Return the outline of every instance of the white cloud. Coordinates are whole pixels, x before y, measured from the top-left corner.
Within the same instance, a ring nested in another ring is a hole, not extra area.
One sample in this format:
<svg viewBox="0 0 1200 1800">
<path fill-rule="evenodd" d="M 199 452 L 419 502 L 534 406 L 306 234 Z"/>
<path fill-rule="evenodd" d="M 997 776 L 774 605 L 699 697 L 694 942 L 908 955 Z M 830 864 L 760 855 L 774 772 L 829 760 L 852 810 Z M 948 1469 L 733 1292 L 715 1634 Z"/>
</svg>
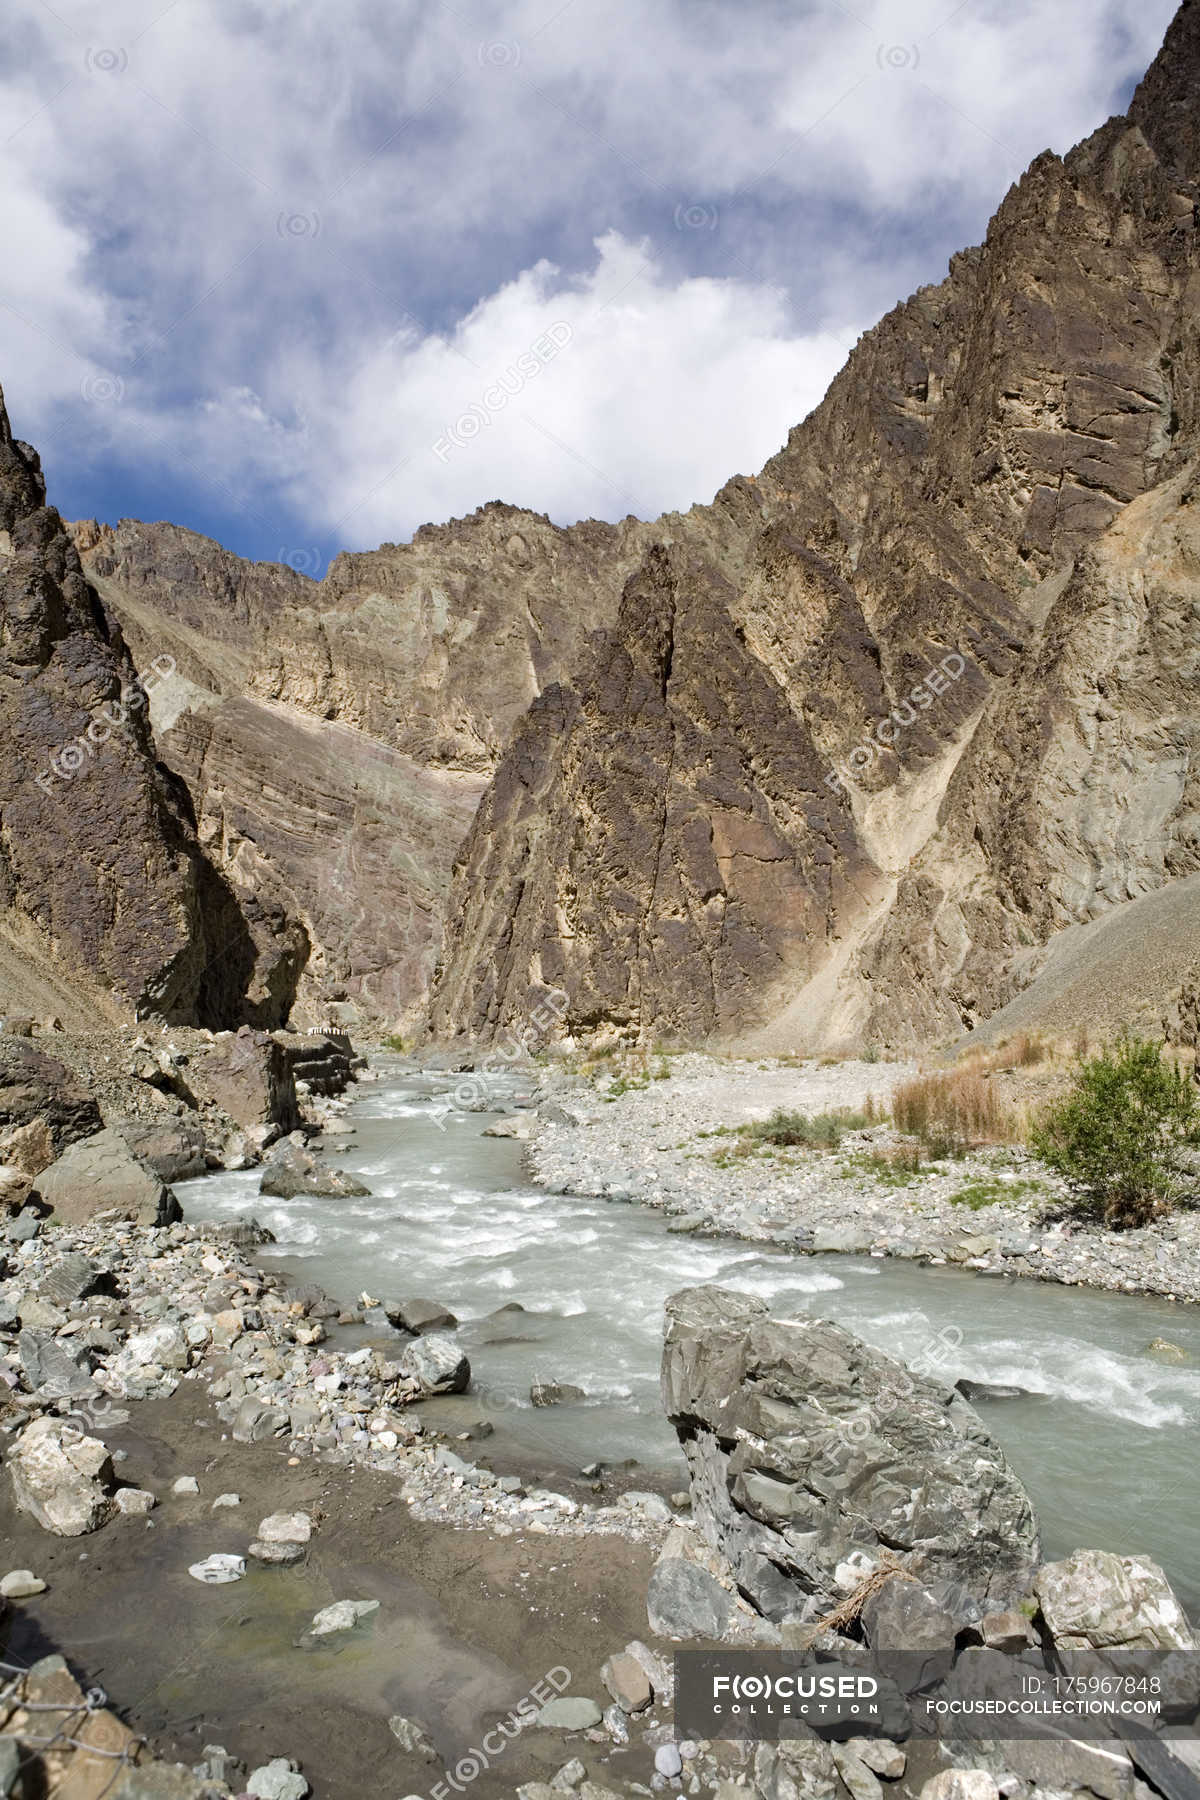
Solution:
<svg viewBox="0 0 1200 1800">
<path fill-rule="evenodd" d="M 266 536 L 324 530 L 361 544 L 500 495 L 566 517 L 683 505 L 765 458 L 815 399 L 854 333 L 919 281 L 940 278 L 948 252 L 978 237 L 1007 185 L 1047 143 L 1061 150 L 1100 121 L 1116 90 L 1150 60 L 1174 0 L 855 0 L 855 4 L 701 0 L 473 0 L 341 0 L 335 9 L 282 0 L 117 0 L 8 0 L 6 49 L 0 51 L 0 228 L 9 247 L 0 286 L 0 379 L 26 436 L 49 435 L 80 464 L 107 446 L 128 464 L 153 463 L 187 486 L 229 481 L 246 494 Z M 474 439 L 443 460 L 429 448 L 554 318 L 571 324 L 572 342 Z M 111 375 L 124 383 L 121 405 L 86 405 L 81 388 Z M 121 508 L 96 461 L 99 510 Z"/>
</svg>

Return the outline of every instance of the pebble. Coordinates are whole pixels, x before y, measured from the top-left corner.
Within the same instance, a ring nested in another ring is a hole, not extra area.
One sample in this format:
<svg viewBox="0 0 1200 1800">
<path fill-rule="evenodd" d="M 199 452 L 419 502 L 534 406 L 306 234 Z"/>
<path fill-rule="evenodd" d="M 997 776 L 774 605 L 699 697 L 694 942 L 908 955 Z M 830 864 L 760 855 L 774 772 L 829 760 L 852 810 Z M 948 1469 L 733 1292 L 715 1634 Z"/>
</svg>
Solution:
<svg viewBox="0 0 1200 1800">
<path fill-rule="evenodd" d="M 192 1476 L 180 1476 L 172 1483 L 172 1494 L 179 1496 L 195 1495 L 199 1493 L 199 1484 L 196 1478 Z"/>
<path fill-rule="evenodd" d="M 123 1488 L 118 1490 L 115 1497 L 118 1510 L 123 1514 L 129 1516 L 144 1516 L 149 1514 L 157 1503 L 155 1495 L 148 1490 L 133 1488 Z"/>
<path fill-rule="evenodd" d="M 682 1768 L 682 1760 L 678 1746 L 672 1743 L 664 1743 L 655 1750 L 654 1760 L 656 1772 L 669 1779 L 680 1775 Z"/>
</svg>

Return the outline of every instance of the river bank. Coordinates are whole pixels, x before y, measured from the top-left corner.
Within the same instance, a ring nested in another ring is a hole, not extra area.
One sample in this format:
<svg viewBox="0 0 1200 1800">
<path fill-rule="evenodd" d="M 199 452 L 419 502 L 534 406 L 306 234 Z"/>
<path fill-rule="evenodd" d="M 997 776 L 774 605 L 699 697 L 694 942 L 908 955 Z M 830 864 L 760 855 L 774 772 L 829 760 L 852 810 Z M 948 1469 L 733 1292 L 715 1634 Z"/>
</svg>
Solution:
<svg viewBox="0 0 1200 1800">
<path fill-rule="evenodd" d="M 661 1064 L 662 1073 L 634 1086 L 590 1081 L 554 1068 L 540 1072 L 548 1102 L 529 1131 L 526 1163 L 533 1180 L 555 1191 L 634 1200 L 672 1215 L 676 1230 L 717 1233 L 806 1252 L 885 1256 L 1000 1275 L 1194 1303 L 1200 1300 L 1200 1212 L 1184 1208 L 1140 1230 L 1115 1232 L 1081 1218 L 1069 1207 L 1066 1186 L 1052 1173 L 1018 1148 L 1001 1147 L 930 1165 L 915 1175 L 874 1167 L 869 1154 L 895 1140 L 886 1124 L 849 1134 L 838 1151 L 763 1148 L 751 1155 L 730 1155 L 737 1125 L 766 1118 L 778 1107 L 816 1114 L 838 1107 L 861 1108 L 869 1099 L 884 1108 L 893 1087 L 916 1072 L 911 1065 L 847 1061 L 831 1065 L 721 1059 L 690 1053 Z"/>
</svg>

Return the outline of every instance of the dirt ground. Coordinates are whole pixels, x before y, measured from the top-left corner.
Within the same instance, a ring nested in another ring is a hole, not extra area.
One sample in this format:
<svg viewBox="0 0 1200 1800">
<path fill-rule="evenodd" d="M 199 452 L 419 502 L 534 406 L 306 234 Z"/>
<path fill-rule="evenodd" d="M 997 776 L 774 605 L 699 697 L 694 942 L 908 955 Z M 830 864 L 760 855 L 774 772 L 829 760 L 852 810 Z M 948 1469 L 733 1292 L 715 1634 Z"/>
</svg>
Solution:
<svg viewBox="0 0 1200 1800">
<path fill-rule="evenodd" d="M 481 1737 L 554 1669 L 562 1691 L 608 1703 L 598 1672 L 604 1659 L 634 1637 L 649 1639 L 644 1600 L 651 1550 L 617 1536 L 565 1537 L 522 1532 L 509 1538 L 415 1521 L 391 1477 L 304 1460 L 290 1467 L 286 1449 L 270 1443 L 243 1446 L 226 1438 L 206 1399 L 183 1385 L 170 1401 L 135 1404 L 129 1424 L 105 1432 L 111 1449 L 126 1451 L 119 1478 L 157 1493 L 160 1503 L 149 1518 L 120 1518 L 85 1539 L 57 1539 L 14 1510 L 6 1482 L 0 1482 L 0 1566 L 30 1568 L 48 1583 L 47 1593 L 21 1604 L 7 1652 L 15 1661 L 60 1650 L 85 1686 L 102 1686 L 114 1708 L 164 1756 L 195 1763 L 206 1744 L 220 1744 L 252 1766 L 279 1755 L 298 1759 L 318 1800 L 355 1800 L 364 1793 L 429 1794 L 444 1770 L 402 1751 L 387 1725 L 397 1712 L 425 1723 L 449 1769 L 478 1749 Z M 544 1779 L 575 1754 L 593 1779 L 648 1780 L 653 1763 L 647 1748 L 593 1745 L 580 1735 L 532 1729 L 519 1736 L 471 1782 L 472 1795 L 511 1794 L 521 1781 Z M 287 1570 L 248 1565 L 245 1580 L 217 1588 L 189 1577 L 188 1565 L 218 1550 L 244 1554 L 260 1518 L 276 1510 L 305 1510 L 320 1522 L 305 1562 Z M 383 1603 L 370 1620 L 319 1649 L 300 1643 L 314 1611 L 336 1600 L 371 1598 Z M 172 1496 L 171 1485 L 183 1473 L 198 1478 L 199 1496 Z M 240 1507 L 211 1510 L 217 1494 L 240 1493 Z"/>
</svg>

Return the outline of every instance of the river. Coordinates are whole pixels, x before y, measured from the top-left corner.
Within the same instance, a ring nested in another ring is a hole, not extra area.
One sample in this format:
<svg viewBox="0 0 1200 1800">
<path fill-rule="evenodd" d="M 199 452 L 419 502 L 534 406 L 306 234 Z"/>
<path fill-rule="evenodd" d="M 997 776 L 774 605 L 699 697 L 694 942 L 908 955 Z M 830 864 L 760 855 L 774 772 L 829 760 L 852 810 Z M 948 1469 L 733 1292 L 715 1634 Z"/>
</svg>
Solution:
<svg viewBox="0 0 1200 1800">
<path fill-rule="evenodd" d="M 417 1294 L 444 1302 L 458 1317 L 478 1393 L 497 1429 L 494 1448 L 524 1448 L 546 1470 L 634 1458 L 660 1476 L 684 1468 L 658 1400 L 664 1296 L 688 1284 L 714 1282 L 758 1295 L 781 1317 L 828 1316 L 894 1356 L 921 1363 L 949 1383 L 960 1378 L 1023 1391 L 1019 1397 L 976 1401 L 1038 1507 L 1047 1557 L 1082 1545 L 1149 1554 L 1162 1564 L 1194 1617 L 1200 1605 L 1200 1310 L 1163 1301 L 931 1268 L 874 1257 L 805 1256 L 743 1242 L 671 1235 L 662 1216 L 640 1205 L 546 1192 L 523 1177 L 519 1141 L 482 1136 L 491 1115 L 435 1111 L 435 1098 L 452 1082 L 385 1064 L 385 1080 L 361 1087 L 347 1116 L 355 1135 L 326 1143 L 329 1163 L 356 1175 L 371 1189 L 371 1198 L 272 1200 L 258 1195 L 259 1171 L 221 1173 L 177 1186 L 188 1219 L 255 1216 L 278 1240 L 260 1253 L 349 1303 L 364 1291 L 384 1301 Z M 534 1409 L 527 1396 L 536 1378 L 572 1383 L 586 1392 L 584 1402 Z M 1181 1349 L 1179 1362 L 1148 1350 L 1157 1337 Z"/>
</svg>

